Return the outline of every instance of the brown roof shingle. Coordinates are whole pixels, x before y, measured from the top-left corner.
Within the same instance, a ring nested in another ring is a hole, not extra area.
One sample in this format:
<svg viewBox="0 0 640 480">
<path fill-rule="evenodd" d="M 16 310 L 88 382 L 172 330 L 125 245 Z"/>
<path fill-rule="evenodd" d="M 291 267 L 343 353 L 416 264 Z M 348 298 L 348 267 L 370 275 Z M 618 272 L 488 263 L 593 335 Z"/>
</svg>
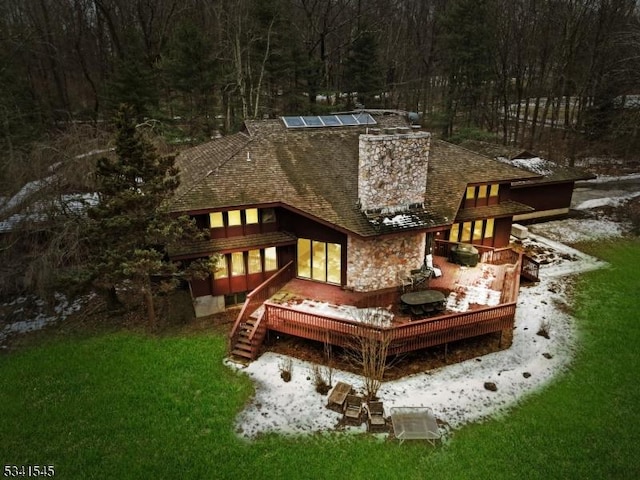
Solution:
<svg viewBox="0 0 640 480">
<path fill-rule="evenodd" d="M 388 232 L 390 228 L 380 228 L 383 218 L 371 223 L 358 207 L 357 177 L 358 173 L 358 136 L 365 131 L 362 127 L 349 127 L 302 129 L 286 129 L 280 120 L 247 121 L 247 133 L 240 133 L 212 141 L 181 153 L 177 159 L 177 164 L 182 173 L 182 182 L 170 207 L 173 212 L 193 213 L 225 208 L 267 204 L 283 204 L 341 230 L 352 232 L 361 236 L 372 236 Z M 424 209 L 419 214 L 419 223 L 401 228 L 422 228 L 448 225 L 453 222 L 468 183 L 505 182 L 535 178 L 536 175 L 496 161 L 445 142 L 433 141 L 430 154 Z M 407 126 L 406 121 L 401 117 L 385 118 L 377 126 Z"/>
</svg>

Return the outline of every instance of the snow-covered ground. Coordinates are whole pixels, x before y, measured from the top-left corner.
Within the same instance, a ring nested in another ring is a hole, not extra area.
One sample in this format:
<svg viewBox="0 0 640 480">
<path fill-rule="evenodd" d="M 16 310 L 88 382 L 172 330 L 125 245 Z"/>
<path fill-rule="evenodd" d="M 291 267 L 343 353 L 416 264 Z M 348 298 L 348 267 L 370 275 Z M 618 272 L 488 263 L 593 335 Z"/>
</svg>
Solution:
<svg viewBox="0 0 640 480">
<path fill-rule="evenodd" d="M 533 286 L 523 287 L 520 292 L 512 345 L 509 349 L 434 370 L 384 383 L 378 393 L 388 415 L 392 407 L 429 407 L 443 424 L 442 433 L 469 423 L 503 414 L 528 395 L 542 388 L 565 370 L 572 360 L 578 342 L 574 321 L 565 308 L 570 302 L 570 278 L 577 274 L 605 266 L 604 262 L 542 235 L 548 228 L 554 237 L 570 242 L 623 234 L 624 228 L 613 222 L 602 220 L 579 231 L 572 220 L 539 224 L 524 243 L 538 251 L 547 263 L 541 266 L 541 281 Z M 340 427 L 341 415 L 326 408 L 327 396 L 316 393 L 313 381 L 312 364 L 269 352 L 245 367 L 228 361 L 229 368 L 238 368 L 252 378 L 256 394 L 236 419 L 236 429 L 239 435 L 249 438 L 268 432 L 284 434 L 308 434 L 342 428 L 355 432 L 365 431 L 365 427 Z M 362 378 L 349 372 L 333 371 L 332 384 L 341 381 L 353 385 L 356 390 L 364 391 Z M 285 383 L 280 376 L 280 370 L 285 361 L 291 361 L 292 380 Z M 549 327 L 549 339 L 537 334 L 543 324 Z M 485 388 L 486 381 L 495 384 L 498 390 L 492 391 Z"/>
<path fill-rule="evenodd" d="M 525 242 L 546 251 L 552 262 L 541 267 L 541 280 L 536 286 L 522 287 L 519 299 L 513 343 L 509 349 L 423 373 L 384 383 L 378 393 L 388 413 L 392 407 L 422 406 L 431 408 L 438 419 L 453 428 L 505 412 L 522 398 L 546 384 L 570 364 L 577 342 L 573 321 L 563 307 L 568 301 L 566 276 L 601 267 L 605 263 L 578 251 L 535 234 Z M 279 375 L 284 356 L 268 352 L 245 368 L 229 363 L 234 368 L 239 368 L 251 377 L 255 384 L 256 394 L 237 419 L 237 430 L 242 436 L 253 437 L 261 433 L 274 432 L 289 434 L 313 433 L 337 428 L 342 415 L 326 408 L 327 396 L 316 393 L 313 381 L 312 364 L 292 358 L 292 380 L 285 383 Z M 352 384 L 357 390 L 363 391 L 363 378 L 345 371 L 333 371 L 333 383 L 341 381 Z M 549 323 L 549 340 L 536 334 L 543 323 Z M 493 382 L 497 387 L 496 392 L 485 389 L 484 382 Z M 363 427 L 345 427 L 354 431 L 364 431 Z"/>
<path fill-rule="evenodd" d="M 63 294 L 54 294 L 54 306 L 50 309 L 43 300 L 32 295 L 19 297 L 11 301 L 0 305 L 0 314 L 3 312 L 11 312 L 8 316 L 0 319 L 3 320 L 0 324 L 0 348 L 4 348 L 6 341 L 10 336 L 39 330 L 49 325 L 63 321 L 71 314 L 78 311 L 86 304 L 90 297 L 79 298 L 71 303 Z"/>
</svg>

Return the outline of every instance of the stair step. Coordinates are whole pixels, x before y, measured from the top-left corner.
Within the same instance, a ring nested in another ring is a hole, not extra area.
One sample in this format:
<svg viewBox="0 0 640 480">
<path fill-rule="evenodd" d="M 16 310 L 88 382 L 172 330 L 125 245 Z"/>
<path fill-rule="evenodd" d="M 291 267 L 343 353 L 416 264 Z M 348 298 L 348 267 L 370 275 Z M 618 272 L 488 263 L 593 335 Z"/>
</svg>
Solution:
<svg viewBox="0 0 640 480">
<path fill-rule="evenodd" d="M 236 356 L 242 357 L 244 358 L 253 359 L 253 357 L 252 353 L 244 350 L 234 349 L 231 353 Z"/>
<path fill-rule="evenodd" d="M 250 344 L 241 344 L 237 343 L 234 348 L 234 349 L 238 350 L 249 351 L 253 350 L 254 347 Z"/>
</svg>

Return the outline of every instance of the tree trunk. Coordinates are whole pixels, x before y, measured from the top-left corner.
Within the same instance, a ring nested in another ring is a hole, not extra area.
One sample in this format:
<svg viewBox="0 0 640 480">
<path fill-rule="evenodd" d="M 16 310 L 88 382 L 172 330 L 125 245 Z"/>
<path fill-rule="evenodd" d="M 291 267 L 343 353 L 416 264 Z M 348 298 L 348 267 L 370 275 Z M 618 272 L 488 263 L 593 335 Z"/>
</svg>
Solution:
<svg viewBox="0 0 640 480">
<path fill-rule="evenodd" d="M 157 327 L 157 320 L 154 303 L 151 285 L 150 279 L 148 276 L 144 281 L 142 289 L 142 293 L 145 304 L 147 311 L 148 325 L 151 330 L 155 330 Z"/>
</svg>

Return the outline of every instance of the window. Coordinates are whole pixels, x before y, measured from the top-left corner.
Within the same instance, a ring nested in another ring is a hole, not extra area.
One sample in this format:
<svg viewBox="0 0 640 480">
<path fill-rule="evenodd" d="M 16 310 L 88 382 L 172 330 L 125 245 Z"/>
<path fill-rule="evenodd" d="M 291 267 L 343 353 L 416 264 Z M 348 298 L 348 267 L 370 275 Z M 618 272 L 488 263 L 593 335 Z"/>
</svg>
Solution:
<svg viewBox="0 0 640 480">
<path fill-rule="evenodd" d="M 312 279 L 317 280 L 324 282 L 326 281 L 326 244 L 322 242 L 312 241 Z"/>
<path fill-rule="evenodd" d="M 241 276 L 245 274 L 244 256 L 243 252 L 233 252 L 231 255 L 231 276 Z"/>
<path fill-rule="evenodd" d="M 471 237 L 471 229 L 472 223 L 470 222 L 464 222 L 462 225 L 462 230 L 460 236 L 460 241 L 462 242 L 466 242 L 470 241 Z"/>
<path fill-rule="evenodd" d="M 261 254 L 260 250 L 250 250 L 248 253 L 248 274 L 262 273 L 262 265 Z"/>
<path fill-rule="evenodd" d="M 276 219 L 275 210 L 272 208 L 262 209 L 262 222 L 265 223 L 272 223 L 276 221 Z"/>
<path fill-rule="evenodd" d="M 458 241 L 459 235 L 459 226 L 461 226 L 457 223 L 452 225 L 449 235 L 449 241 L 456 242 Z"/>
<path fill-rule="evenodd" d="M 490 188 L 490 194 L 489 192 L 490 197 L 497 197 L 499 193 L 499 184 L 492 184 Z"/>
<path fill-rule="evenodd" d="M 277 270 L 277 252 L 276 247 L 269 247 L 264 250 L 265 263 L 264 266 L 264 271 L 268 272 L 269 271 Z"/>
<path fill-rule="evenodd" d="M 259 222 L 258 217 L 258 209 L 256 208 L 253 208 L 245 210 L 245 214 L 246 224 L 256 224 Z"/>
<path fill-rule="evenodd" d="M 473 241 L 477 241 L 482 240 L 483 227 L 483 223 L 482 219 L 477 221 L 473 222 L 473 236 L 472 234 Z"/>
<path fill-rule="evenodd" d="M 297 252 L 297 260 L 298 276 L 305 278 L 311 278 L 311 241 L 307 239 L 298 239 Z"/>
<path fill-rule="evenodd" d="M 219 256 L 214 269 L 213 276 L 214 279 L 221 279 L 228 278 L 229 275 L 228 270 L 227 257 L 223 255 Z"/>
<path fill-rule="evenodd" d="M 341 282 L 341 245 L 337 244 L 329 243 L 327 246 L 327 280 L 328 282 L 340 284 Z"/>
<path fill-rule="evenodd" d="M 213 228 L 219 228 L 224 226 L 223 220 L 223 216 L 222 212 L 213 212 L 209 214 L 210 223 L 210 227 Z"/>
<path fill-rule="evenodd" d="M 493 237 L 494 233 L 494 226 L 495 222 L 493 218 L 491 218 L 484 220 L 477 220 L 472 222 L 468 222 L 453 224 L 451 227 L 448 240 L 452 242 L 467 242 L 471 241 L 480 243 L 484 239 L 489 239 Z"/>
<path fill-rule="evenodd" d="M 494 220 L 495 219 L 491 218 L 486 220 L 486 224 L 484 238 L 492 238 L 494 233 Z"/>
<path fill-rule="evenodd" d="M 228 220 L 228 225 L 231 226 L 237 226 L 242 224 L 241 217 L 241 211 L 239 210 L 235 210 L 227 212 Z"/>
<path fill-rule="evenodd" d="M 341 280 L 341 244 L 328 243 L 317 241 L 313 241 L 306 239 L 299 239 L 297 256 L 298 264 L 298 277 L 307 278 L 319 281 L 340 284 Z"/>
<path fill-rule="evenodd" d="M 478 192 L 477 197 L 478 199 L 482 199 L 486 198 L 487 194 L 487 185 L 482 185 L 478 187 Z"/>
<path fill-rule="evenodd" d="M 471 186 L 468 186 L 466 190 L 466 199 L 469 200 L 473 200 L 475 197 L 475 187 Z"/>
</svg>

